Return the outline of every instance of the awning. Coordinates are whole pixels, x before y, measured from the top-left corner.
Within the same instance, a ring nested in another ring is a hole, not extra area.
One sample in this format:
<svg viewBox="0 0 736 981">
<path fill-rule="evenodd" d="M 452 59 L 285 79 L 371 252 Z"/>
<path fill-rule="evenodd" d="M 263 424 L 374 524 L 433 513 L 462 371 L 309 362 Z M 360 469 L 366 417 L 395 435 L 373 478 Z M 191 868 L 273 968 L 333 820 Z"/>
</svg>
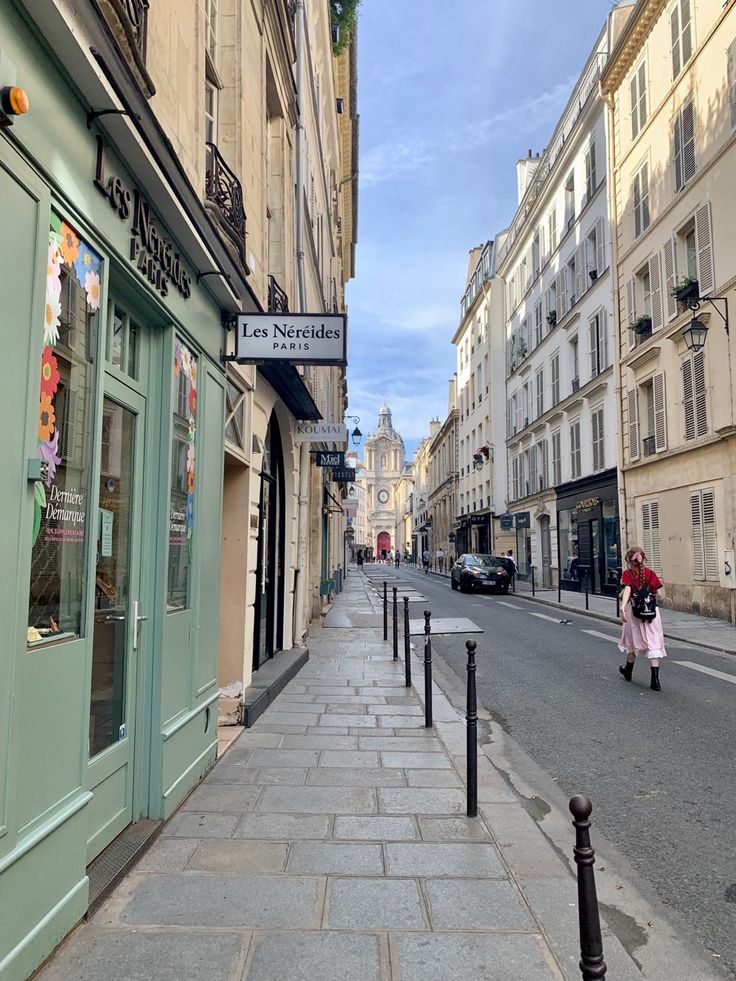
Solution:
<svg viewBox="0 0 736 981">
<path fill-rule="evenodd" d="M 316 405 L 305 383 L 295 366 L 284 362 L 274 362 L 269 364 L 259 365 L 258 370 L 263 377 L 273 388 L 295 419 L 302 421 L 316 421 L 322 419 L 322 415 Z"/>
</svg>

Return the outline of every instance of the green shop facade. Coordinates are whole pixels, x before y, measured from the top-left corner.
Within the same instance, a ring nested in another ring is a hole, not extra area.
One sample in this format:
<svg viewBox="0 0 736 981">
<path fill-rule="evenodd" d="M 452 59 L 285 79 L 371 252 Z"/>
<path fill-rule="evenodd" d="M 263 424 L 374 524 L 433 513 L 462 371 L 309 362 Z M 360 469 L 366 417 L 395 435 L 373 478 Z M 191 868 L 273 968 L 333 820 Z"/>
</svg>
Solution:
<svg viewBox="0 0 736 981">
<path fill-rule="evenodd" d="M 127 828 L 166 819 L 213 763 L 216 755 L 218 627 L 225 381 L 221 360 L 223 309 L 241 309 L 245 301 L 225 248 L 202 237 L 207 218 L 182 175 L 166 176 L 163 140 L 144 104 L 135 123 L 135 89 L 102 31 L 92 56 L 77 48 L 68 26 L 48 20 L 43 32 L 59 41 L 58 63 L 11 4 L 0 10 L 0 63 L 29 94 L 31 112 L 0 132 L 0 283 L 3 354 L 0 360 L 0 399 L 3 406 L 0 547 L 0 904 L 0 979 L 25 979 L 88 909 L 88 865 Z M 198 271 L 227 271 L 198 280 Z"/>
</svg>

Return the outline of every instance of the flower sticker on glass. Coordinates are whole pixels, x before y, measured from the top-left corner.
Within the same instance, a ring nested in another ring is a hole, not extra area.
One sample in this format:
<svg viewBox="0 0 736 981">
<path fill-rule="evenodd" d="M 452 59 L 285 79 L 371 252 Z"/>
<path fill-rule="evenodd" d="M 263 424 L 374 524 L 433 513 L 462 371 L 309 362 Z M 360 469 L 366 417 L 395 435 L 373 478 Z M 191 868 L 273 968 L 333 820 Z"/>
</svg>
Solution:
<svg viewBox="0 0 736 981">
<path fill-rule="evenodd" d="M 67 266 L 72 267 L 78 258 L 80 241 L 76 234 L 63 220 L 61 223 L 61 244 L 60 248 L 62 257 L 64 262 Z"/>
<path fill-rule="evenodd" d="M 42 356 L 41 377 L 41 394 L 47 395 L 51 398 L 54 396 L 57 390 L 60 378 L 57 361 L 50 346 L 45 346 Z"/>
<path fill-rule="evenodd" d="M 79 284 L 86 287 L 86 277 L 88 273 L 93 273 L 98 274 L 101 266 L 101 262 L 100 258 L 84 241 L 80 240 L 79 245 L 78 255 L 75 261 L 74 266 Z"/>
<path fill-rule="evenodd" d="M 45 393 L 41 395 L 39 407 L 38 436 L 39 441 L 42 442 L 49 440 L 54 433 L 55 423 L 55 410 L 52 402 L 50 396 Z"/>
<path fill-rule="evenodd" d="M 61 304 L 58 296 L 55 296 L 47 291 L 45 307 L 44 332 L 44 346 L 53 346 L 58 342 L 61 311 Z"/>
<path fill-rule="evenodd" d="M 100 301 L 100 283 L 99 274 L 94 271 L 88 271 L 85 275 L 84 284 L 88 306 L 90 310 L 95 311 L 99 309 Z"/>
</svg>

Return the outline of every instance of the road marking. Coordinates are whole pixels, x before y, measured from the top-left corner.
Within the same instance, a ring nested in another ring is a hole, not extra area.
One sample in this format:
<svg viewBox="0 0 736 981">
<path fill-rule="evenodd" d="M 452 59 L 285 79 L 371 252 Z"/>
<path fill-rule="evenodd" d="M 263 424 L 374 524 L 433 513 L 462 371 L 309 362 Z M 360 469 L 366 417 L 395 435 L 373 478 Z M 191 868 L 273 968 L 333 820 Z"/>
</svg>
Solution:
<svg viewBox="0 0 736 981">
<path fill-rule="evenodd" d="M 687 667 L 691 669 L 720 679 L 736 685 L 736 676 L 688 661 L 674 661 L 673 663 Z"/>
<path fill-rule="evenodd" d="M 619 638 L 611 636 L 595 630 L 582 630 L 581 632 L 606 640 L 609 640 L 617 644 L 619 643 Z"/>
<path fill-rule="evenodd" d="M 515 609 L 523 609 L 523 607 L 513 603 L 505 601 L 499 600 L 498 603 L 507 607 Z"/>
<path fill-rule="evenodd" d="M 529 615 L 559 624 L 561 621 L 559 617 L 553 617 L 540 613 L 530 612 Z"/>
</svg>

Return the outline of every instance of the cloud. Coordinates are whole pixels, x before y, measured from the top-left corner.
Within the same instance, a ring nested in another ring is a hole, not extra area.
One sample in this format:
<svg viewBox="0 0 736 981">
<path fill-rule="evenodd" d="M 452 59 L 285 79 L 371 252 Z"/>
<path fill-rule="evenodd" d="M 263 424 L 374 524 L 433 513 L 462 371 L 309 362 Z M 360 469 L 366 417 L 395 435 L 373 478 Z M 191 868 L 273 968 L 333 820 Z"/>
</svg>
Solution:
<svg viewBox="0 0 736 981">
<path fill-rule="evenodd" d="M 447 130 L 434 130 L 431 135 L 418 135 L 414 138 L 385 142 L 367 150 L 360 159 L 361 187 L 369 187 L 432 164 L 447 155 L 454 155 L 488 146 L 492 140 L 505 132 L 504 128 L 513 123 L 513 136 L 516 141 L 525 133 L 537 129 L 547 121 L 558 117 L 576 81 L 576 74 L 556 85 L 550 90 L 499 111 L 483 119 Z"/>
</svg>

